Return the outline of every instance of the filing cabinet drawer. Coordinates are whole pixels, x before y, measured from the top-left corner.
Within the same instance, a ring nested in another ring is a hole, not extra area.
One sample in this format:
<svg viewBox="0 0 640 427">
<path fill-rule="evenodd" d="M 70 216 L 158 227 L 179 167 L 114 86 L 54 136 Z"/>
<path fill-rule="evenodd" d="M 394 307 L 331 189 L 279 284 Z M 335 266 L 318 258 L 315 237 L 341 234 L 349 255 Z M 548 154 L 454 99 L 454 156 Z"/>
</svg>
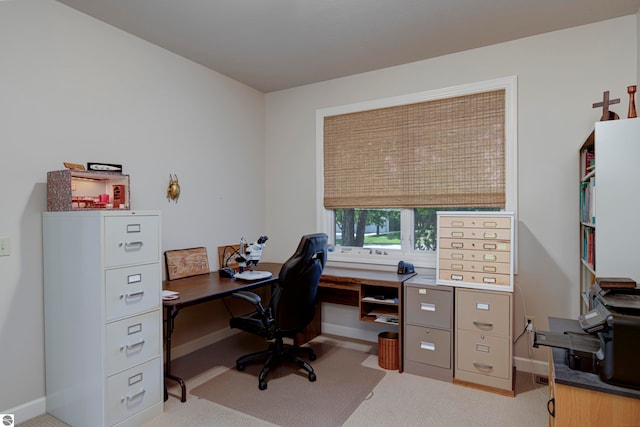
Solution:
<svg viewBox="0 0 640 427">
<path fill-rule="evenodd" d="M 162 369 L 160 357 L 107 378 L 106 385 L 106 405 L 105 409 L 107 425 L 111 426 L 150 407 L 155 404 L 162 401 Z"/>
<path fill-rule="evenodd" d="M 161 326 L 160 309 L 152 312 L 110 323 L 106 327 L 106 349 L 105 354 L 106 374 L 110 375 L 160 355 L 161 345 L 160 340 Z"/>
<path fill-rule="evenodd" d="M 406 286 L 405 290 L 406 294 L 405 302 L 406 318 L 406 322 L 410 323 L 447 329 L 452 327 L 451 315 L 453 308 L 453 300 L 451 291 L 439 290 Z"/>
<path fill-rule="evenodd" d="M 510 266 L 509 264 L 494 262 L 480 262 L 456 260 L 442 259 L 440 261 L 440 268 L 444 270 L 460 271 L 490 274 L 490 275 L 497 274 L 510 274 Z"/>
<path fill-rule="evenodd" d="M 490 240 L 468 239 L 459 239 L 440 237 L 439 240 L 439 248 L 442 249 L 471 250 L 476 251 L 496 251 L 509 252 L 511 248 L 511 244 L 509 240 Z"/>
<path fill-rule="evenodd" d="M 449 331 L 426 327 L 421 327 L 407 324 L 405 332 L 405 357 L 410 360 L 436 366 L 447 369 L 451 368 L 451 332 Z"/>
<path fill-rule="evenodd" d="M 495 335 L 506 336 L 510 336 L 510 301 L 509 294 L 505 294 L 466 290 L 459 288 L 456 294 L 457 329 L 462 329 Z"/>
<path fill-rule="evenodd" d="M 511 232 L 509 228 L 503 229 L 490 229 L 468 228 L 440 228 L 440 235 L 442 238 L 463 239 L 497 240 L 510 240 Z"/>
<path fill-rule="evenodd" d="M 490 216 L 486 217 L 462 216 L 450 216 L 442 215 L 440 219 L 440 226 L 446 228 L 482 228 L 491 229 L 495 228 L 508 229 L 510 228 L 510 219 L 506 217 L 494 217 Z"/>
<path fill-rule="evenodd" d="M 457 334 L 457 369 L 500 378 L 506 379 L 510 378 L 511 368 L 511 364 L 509 358 L 510 353 L 509 349 L 510 341 L 507 337 L 498 337 L 485 334 L 459 330 Z"/>
<path fill-rule="evenodd" d="M 121 216 L 105 217 L 104 221 L 105 233 L 105 266 L 109 267 L 143 263 L 160 262 L 159 237 L 159 216 L 129 215 L 131 216 Z"/>
<path fill-rule="evenodd" d="M 470 284 L 487 285 L 510 286 L 510 274 L 500 274 L 476 272 L 445 270 L 443 269 L 439 271 L 438 279 L 449 282 L 461 282 Z"/>
<path fill-rule="evenodd" d="M 488 251 L 468 250 L 444 249 L 440 248 L 440 261 L 446 260 L 473 261 L 504 263 L 510 263 L 510 253 L 507 251 Z"/>
<path fill-rule="evenodd" d="M 161 270 L 158 263 L 106 270 L 105 275 L 105 308 L 107 321 L 149 310 L 160 306 Z"/>
</svg>

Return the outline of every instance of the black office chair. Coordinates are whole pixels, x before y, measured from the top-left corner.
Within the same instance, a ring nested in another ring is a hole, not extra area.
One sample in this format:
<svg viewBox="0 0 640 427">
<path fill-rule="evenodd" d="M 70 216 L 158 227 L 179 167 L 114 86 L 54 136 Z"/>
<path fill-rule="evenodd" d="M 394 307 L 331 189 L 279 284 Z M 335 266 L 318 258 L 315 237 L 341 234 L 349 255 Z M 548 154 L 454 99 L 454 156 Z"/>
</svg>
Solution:
<svg viewBox="0 0 640 427">
<path fill-rule="evenodd" d="M 311 348 L 286 345 L 282 342 L 284 337 L 292 338 L 309 324 L 314 317 L 317 300 L 317 292 L 319 280 L 326 262 L 327 235 L 322 233 L 303 235 L 295 252 L 281 267 L 277 286 L 272 293 L 269 304 L 266 308 L 262 306 L 261 298 L 253 292 L 243 291 L 235 292 L 232 296 L 246 300 L 253 304 L 256 310 L 251 314 L 241 317 L 231 317 L 229 326 L 262 336 L 269 341 L 274 340 L 265 351 L 249 354 L 237 359 L 236 368 L 240 371 L 244 370 L 246 364 L 256 360 L 266 360 L 259 376 L 259 390 L 267 389 L 266 377 L 272 367 L 284 360 L 295 363 L 308 372 L 308 380 L 314 382 L 316 378 L 313 368 L 297 355 L 305 352 L 312 362 L 317 357 Z"/>
</svg>

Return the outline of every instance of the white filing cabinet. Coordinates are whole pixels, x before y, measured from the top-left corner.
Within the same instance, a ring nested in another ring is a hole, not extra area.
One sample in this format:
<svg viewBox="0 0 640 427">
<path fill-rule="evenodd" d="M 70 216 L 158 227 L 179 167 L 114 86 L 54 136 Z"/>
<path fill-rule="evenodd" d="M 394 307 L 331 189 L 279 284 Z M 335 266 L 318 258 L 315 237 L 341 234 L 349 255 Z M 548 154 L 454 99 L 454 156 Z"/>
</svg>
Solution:
<svg viewBox="0 0 640 427">
<path fill-rule="evenodd" d="M 74 427 L 115 426 L 136 426 L 162 413 L 163 405 L 162 321 L 161 302 L 162 277 L 160 239 L 160 213 L 155 211 L 110 211 L 43 212 L 43 232 L 46 368 L 46 406 L 48 412 Z"/>
</svg>

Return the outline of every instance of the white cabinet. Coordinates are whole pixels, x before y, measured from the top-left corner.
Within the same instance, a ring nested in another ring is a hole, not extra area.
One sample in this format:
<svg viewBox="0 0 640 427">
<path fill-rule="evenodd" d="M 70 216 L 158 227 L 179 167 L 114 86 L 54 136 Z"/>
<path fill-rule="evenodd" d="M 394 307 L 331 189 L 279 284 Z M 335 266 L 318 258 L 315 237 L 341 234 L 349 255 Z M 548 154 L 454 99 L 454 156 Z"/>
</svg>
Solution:
<svg viewBox="0 0 640 427">
<path fill-rule="evenodd" d="M 162 277 L 160 239 L 160 214 L 155 211 L 77 211 L 73 212 L 43 212 L 44 293 L 45 299 L 46 406 L 48 412 L 74 427 L 115 426 L 136 426 L 162 413 L 163 405 L 162 320 L 161 303 Z"/>
<path fill-rule="evenodd" d="M 581 193 L 580 225 L 581 237 L 581 282 L 582 310 L 587 309 L 585 296 L 596 276 L 601 277 L 622 277 L 640 281 L 640 266 L 635 246 L 640 237 L 640 230 L 637 226 L 638 211 L 640 211 L 640 201 L 635 193 L 635 183 L 640 155 L 640 118 L 597 122 L 594 131 L 580 149 Z M 586 151 L 594 151 L 595 167 L 587 169 Z"/>
</svg>

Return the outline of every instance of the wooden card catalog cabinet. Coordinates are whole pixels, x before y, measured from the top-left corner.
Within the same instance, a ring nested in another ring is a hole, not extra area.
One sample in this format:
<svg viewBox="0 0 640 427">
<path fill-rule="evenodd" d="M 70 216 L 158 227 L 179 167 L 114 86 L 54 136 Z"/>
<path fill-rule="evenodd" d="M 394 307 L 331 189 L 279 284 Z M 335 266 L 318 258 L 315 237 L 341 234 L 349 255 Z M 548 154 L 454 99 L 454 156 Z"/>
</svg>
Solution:
<svg viewBox="0 0 640 427">
<path fill-rule="evenodd" d="M 437 283 L 441 284 L 474 288 L 512 292 L 514 283 L 514 214 L 510 212 L 437 212 L 438 234 L 437 261 Z"/>
</svg>

